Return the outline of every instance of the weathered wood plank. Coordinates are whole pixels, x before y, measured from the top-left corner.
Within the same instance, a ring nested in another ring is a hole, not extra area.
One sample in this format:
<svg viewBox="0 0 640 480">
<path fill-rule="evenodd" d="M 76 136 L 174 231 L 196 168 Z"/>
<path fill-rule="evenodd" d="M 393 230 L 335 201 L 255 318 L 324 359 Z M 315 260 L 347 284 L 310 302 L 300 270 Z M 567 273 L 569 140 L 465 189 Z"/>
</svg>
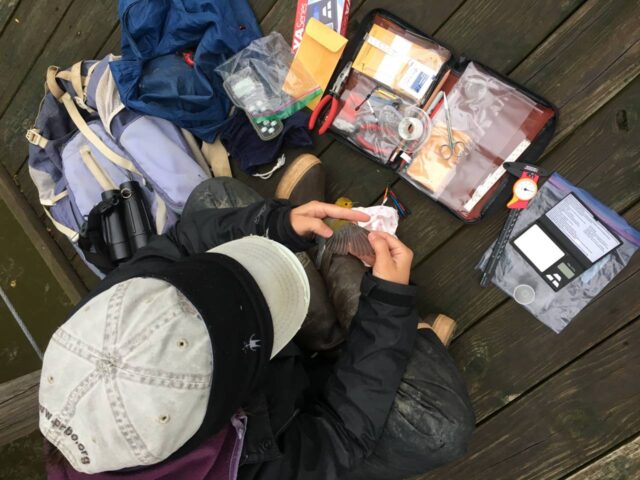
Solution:
<svg viewBox="0 0 640 480">
<path fill-rule="evenodd" d="M 69 265 L 61 251 L 43 227 L 41 221 L 33 210 L 25 202 L 17 188 L 4 169 L 0 167 L 0 198 L 8 206 L 17 223 L 10 228 L 22 230 L 25 236 L 25 240 L 30 241 L 35 249 L 58 282 L 71 302 L 75 304 L 86 293 L 86 289 L 74 271 Z M 5 229 L 10 229 L 6 219 L 3 223 Z"/>
<path fill-rule="evenodd" d="M 590 465 L 568 477 L 564 480 L 618 480 L 632 479 L 640 473 L 640 435 L 636 437 Z"/>
<path fill-rule="evenodd" d="M 42 480 L 46 478 L 45 467 L 45 460 L 43 454 L 43 438 L 39 431 L 35 430 L 32 433 L 10 443 L 0 446 L 0 457 L 3 461 L 2 468 L 0 471 L 0 480 Z"/>
<path fill-rule="evenodd" d="M 634 119 L 640 117 L 640 78 L 636 78 L 628 87 L 577 130 L 570 138 L 549 154 L 544 163 L 545 168 L 560 173 L 576 184 L 587 189 L 602 201 L 618 210 L 631 206 L 638 200 L 640 193 L 636 187 L 640 182 L 640 125 L 637 121 L 625 122 L 623 126 L 616 123 L 621 111 L 626 111 L 626 118 Z M 495 307 L 506 296 L 495 288 L 482 289 L 477 280 L 480 276 L 473 270 L 481 255 L 496 237 L 503 225 L 506 212 L 501 212 L 478 224 L 461 231 L 417 267 L 413 273 L 413 279 L 420 287 L 419 306 L 427 311 L 442 311 L 459 320 L 460 332 Z"/>
<path fill-rule="evenodd" d="M 613 281 L 604 292 L 583 310 L 561 334 L 556 334 L 513 301 L 506 302 L 467 332 L 463 333 L 452 345 L 451 351 L 467 382 L 478 422 L 504 407 L 524 394 L 531 388 L 561 369 L 568 363 L 640 315 L 640 298 L 634 294 L 640 290 L 640 257 L 636 257 Z"/>
<path fill-rule="evenodd" d="M 19 0 L 5 0 L 0 3 L 0 35 L 2 34 L 10 21 L 15 21 L 14 13 L 19 3 Z"/>
<path fill-rule="evenodd" d="M 616 8 L 612 8 L 610 3 L 591 0 L 586 3 L 511 73 L 511 77 L 551 100 L 560 108 L 560 121 L 552 145 L 557 145 L 587 119 L 633 80 L 640 72 L 640 45 L 636 36 L 625 34 L 634 29 L 640 9 L 636 0 L 616 3 Z M 412 208 L 414 214 L 401 224 L 400 236 L 416 248 L 415 262 L 419 262 L 432 253 L 458 230 L 477 227 L 464 227 L 462 223 L 443 214 L 442 208 L 424 197 L 422 202 L 410 184 L 400 181 L 394 187 L 399 196 Z M 593 43 L 592 38 L 599 38 L 598 44 Z"/>
<path fill-rule="evenodd" d="M 68 66 L 80 59 L 93 57 L 109 36 L 116 24 L 116 4 L 109 0 L 97 0 L 89 3 L 76 1 L 71 6 L 23 82 L 13 100 L 0 119 L 0 157 L 11 175 L 17 173 L 24 160 L 26 152 L 26 144 L 23 133 L 31 126 L 36 115 L 43 92 L 42 87 L 47 66 L 54 64 Z"/>
<path fill-rule="evenodd" d="M 107 38 L 115 23 L 115 3 L 101 0 L 89 6 L 80 1 L 71 6 L 51 37 L 49 42 L 40 55 L 36 57 L 35 66 L 31 69 L 14 100 L 0 120 L 0 137 L 2 141 L 3 160 L 9 160 L 15 165 L 23 164 L 26 154 L 26 146 L 23 135 L 37 112 L 37 106 L 42 95 L 42 85 L 47 64 L 58 62 L 67 65 L 78 59 L 91 57 Z M 77 255 L 68 243 L 58 235 L 55 242 L 42 222 L 43 214 L 38 204 L 37 193 L 24 168 L 20 173 L 20 178 L 16 178 L 27 191 L 27 197 L 33 205 L 33 211 L 26 205 L 9 177 L 5 175 L 1 197 L 12 206 L 17 219 L 73 303 L 77 302 L 88 289 L 68 262 Z M 43 47 L 35 47 L 28 58 L 32 58 Z M 111 27 L 108 21 L 95 22 L 95 18 L 107 19 L 112 18 Z M 21 6 L 33 3 L 25 0 Z M 53 1 L 46 6 L 54 5 Z"/>
<path fill-rule="evenodd" d="M 555 0 L 547 0 L 532 2 L 515 2 L 508 0 L 491 1 L 466 1 L 438 32 L 436 37 L 453 46 L 458 54 L 485 63 L 502 72 L 508 72 L 521 62 L 524 57 L 536 47 L 568 17 L 585 0 L 574 0 L 559 2 Z"/>
<path fill-rule="evenodd" d="M 108 54 L 111 53 L 118 56 L 121 52 L 121 30 L 119 25 L 111 34 L 100 50 L 96 56 L 97 59 L 102 58 Z"/>
<path fill-rule="evenodd" d="M 97 278 L 93 272 L 86 266 L 73 247 L 68 238 L 57 230 L 46 216 L 39 202 L 37 189 L 29 177 L 27 166 L 24 164 L 19 173 L 14 178 L 23 197 L 35 213 L 46 233 L 55 243 L 65 259 L 69 269 L 74 274 L 74 278 L 80 281 L 80 285 L 83 293 L 95 286 Z M 80 300 L 79 296 L 74 303 Z"/>
<path fill-rule="evenodd" d="M 640 431 L 640 417 L 637 413 L 637 406 L 640 401 L 640 384 L 637 380 L 640 373 L 640 322 L 637 318 L 633 323 L 589 352 L 526 396 L 480 426 L 471 441 L 470 453 L 462 460 L 424 476 L 423 480 L 446 478 L 450 480 L 464 479 L 523 480 L 559 478 L 601 454 Z"/>
<path fill-rule="evenodd" d="M 38 370 L 6 383 L 0 384 L 0 445 L 3 445 L 28 434 L 37 428 L 38 421 L 37 404 L 38 387 L 40 376 L 40 371 Z"/>
<path fill-rule="evenodd" d="M 551 146 L 558 144 L 590 116 L 618 93 L 640 73 L 640 36 L 631 34 L 640 22 L 640 3 L 636 0 L 610 1 L 597 1 L 589 0 L 521 64 L 512 72 L 511 77 L 554 102 L 561 110 L 560 120 Z"/>
<path fill-rule="evenodd" d="M 81 256 L 78 254 L 70 260 L 72 266 L 78 274 L 78 275 L 86 286 L 88 290 L 90 290 L 97 286 L 100 280 L 88 267 Z"/>
<path fill-rule="evenodd" d="M 358 8 L 352 9 L 352 13 L 350 23 L 359 24 L 366 15 L 373 9 L 382 8 L 387 10 L 401 18 L 417 28 L 427 33 L 437 32 L 438 38 L 440 38 L 440 31 L 446 27 L 443 27 L 451 16 L 466 0 L 458 0 L 443 2 L 430 2 L 418 1 L 396 2 L 392 3 L 387 0 L 366 0 L 360 4 Z M 467 1 L 466 3 L 474 3 Z"/>
<path fill-rule="evenodd" d="M 0 38 L 0 61 L 3 67 L 0 71 L 0 84 L 2 88 L 0 92 L 0 112 L 4 111 L 11 101 L 27 73 L 36 61 L 38 53 L 41 52 L 66 11 L 72 0 L 23 0 L 14 13 L 13 17 L 19 20 L 9 23 Z"/>
<path fill-rule="evenodd" d="M 259 22 L 265 17 L 274 6 L 278 0 L 249 0 L 249 3 L 252 8 L 254 13 L 256 17 Z"/>
</svg>

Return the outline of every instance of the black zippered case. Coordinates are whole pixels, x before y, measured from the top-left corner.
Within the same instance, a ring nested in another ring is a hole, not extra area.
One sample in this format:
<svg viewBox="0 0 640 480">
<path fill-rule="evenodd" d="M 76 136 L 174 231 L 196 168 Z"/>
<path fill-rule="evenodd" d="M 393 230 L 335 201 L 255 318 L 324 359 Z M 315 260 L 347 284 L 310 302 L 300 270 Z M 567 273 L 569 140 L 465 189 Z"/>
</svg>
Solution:
<svg viewBox="0 0 640 480">
<path fill-rule="evenodd" d="M 394 170 L 403 179 L 439 203 L 465 223 L 479 222 L 513 180 L 501 165 L 506 161 L 536 163 L 553 136 L 558 116 L 557 108 L 545 99 L 487 66 L 463 57 L 456 57 L 449 47 L 385 10 L 377 9 L 369 12 L 348 44 L 329 84 L 333 83 L 345 66 L 352 61 L 352 68 L 341 95 L 340 110 L 329 130 L 337 139 L 379 164 Z M 430 128 L 430 134 L 422 146 L 414 148 L 403 140 L 402 148 L 391 148 L 397 144 L 394 113 L 391 108 L 408 117 L 416 115 L 425 130 Z M 447 125 L 451 125 L 453 141 L 462 141 L 463 147 L 453 152 L 440 145 L 450 145 Z M 439 69 L 423 67 L 415 57 L 424 59 L 425 65 L 435 59 Z M 446 121 L 446 110 L 441 90 L 445 92 L 449 106 L 451 122 Z M 428 121 L 418 110 L 428 110 L 433 109 Z M 430 75 L 432 79 L 425 92 L 423 79 Z M 393 73 L 400 64 L 399 74 Z"/>
</svg>

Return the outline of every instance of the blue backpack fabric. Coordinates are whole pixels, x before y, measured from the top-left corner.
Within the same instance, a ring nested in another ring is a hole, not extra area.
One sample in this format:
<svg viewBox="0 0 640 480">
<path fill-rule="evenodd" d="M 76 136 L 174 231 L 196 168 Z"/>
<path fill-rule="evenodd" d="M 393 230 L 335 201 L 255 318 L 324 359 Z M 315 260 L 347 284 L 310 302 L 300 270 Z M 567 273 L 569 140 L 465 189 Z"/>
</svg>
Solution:
<svg viewBox="0 0 640 480">
<path fill-rule="evenodd" d="M 126 108 L 122 103 L 108 65 L 115 58 L 110 55 L 99 61 L 93 60 L 80 61 L 65 71 L 53 66 L 47 70 L 46 91 L 33 128 L 28 130 L 26 136 L 29 143 L 28 171 L 38 191 L 40 202 L 54 227 L 66 236 L 76 248 L 94 207 L 101 202 L 103 192 L 117 189 L 125 182 L 136 181 L 150 213 L 152 226 L 157 234 L 165 233 L 177 220 L 192 190 L 210 176 L 209 168 L 192 135 L 164 119 L 139 114 Z"/>
<path fill-rule="evenodd" d="M 110 64 L 123 103 L 129 108 L 141 113 L 166 119 L 189 131 L 206 142 L 212 143 L 219 129 L 226 120 L 231 104 L 223 88 L 221 79 L 215 71 L 216 67 L 262 35 L 255 17 L 246 0 L 120 0 L 119 6 L 122 34 L 122 58 Z M 181 55 L 186 52 L 192 52 L 194 64 L 190 66 Z"/>
</svg>

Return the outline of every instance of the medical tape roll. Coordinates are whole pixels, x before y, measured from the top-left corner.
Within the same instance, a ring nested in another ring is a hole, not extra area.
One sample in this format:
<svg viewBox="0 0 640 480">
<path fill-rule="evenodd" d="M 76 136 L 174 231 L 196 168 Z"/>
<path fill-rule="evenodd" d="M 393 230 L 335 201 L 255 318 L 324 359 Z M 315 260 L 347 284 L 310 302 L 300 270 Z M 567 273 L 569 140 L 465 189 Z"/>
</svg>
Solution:
<svg viewBox="0 0 640 480">
<path fill-rule="evenodd" d="M 418 150 L 429 138 L 431 131 L 431 123 L 428 115 L 422 109 L 415 107 L 408 107 L 400 111 L 391 106 L 387 106 L 382 109 L 379 118 L 379 122 L 386 141 L 396 145 L 409 153 Z"/>
</svg>

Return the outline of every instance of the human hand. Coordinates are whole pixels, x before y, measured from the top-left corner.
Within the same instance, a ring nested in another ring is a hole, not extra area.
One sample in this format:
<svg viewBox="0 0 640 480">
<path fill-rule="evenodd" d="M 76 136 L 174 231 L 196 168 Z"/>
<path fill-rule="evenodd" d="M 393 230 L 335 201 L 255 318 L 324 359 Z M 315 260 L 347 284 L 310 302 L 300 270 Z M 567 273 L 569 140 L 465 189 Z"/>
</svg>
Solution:
<svg viewBox="0 0 640 480">
<path fill-rule="evenodd" d="M 373 265 L 373 275 L 380 279 L 400 284 L 408 285 L 410 276 L 411 265 L 413 257 L 413 252 L 397 238 L 385 232 L 373 232 L 369 234 L 369 240 L 375 252 L 375 261 Z"/>
<path fill-rule="evenodd" d="M 301 236 L 309 236 L 313 234 L 326 238 L 330 238 L 333 234 L 333 230 L 321 219 L 328 218 L 340 220 L 344 220 L 352 222 L 365 222 L 369 220 L 369 216 L 365 213 L 331 204 L 316 201 L 312 201 L 291 210 L 290 220 L 293 228 L 296 233 Z"/>
</svg>

